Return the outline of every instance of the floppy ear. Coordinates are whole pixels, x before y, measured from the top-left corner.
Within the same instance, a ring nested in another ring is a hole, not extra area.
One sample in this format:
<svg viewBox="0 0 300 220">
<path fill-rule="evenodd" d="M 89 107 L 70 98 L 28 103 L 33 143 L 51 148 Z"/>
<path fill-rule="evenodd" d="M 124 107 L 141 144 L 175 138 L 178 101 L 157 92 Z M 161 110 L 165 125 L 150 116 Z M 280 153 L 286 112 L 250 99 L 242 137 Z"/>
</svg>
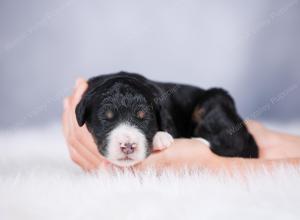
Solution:
<svg viewBox="0 0 300 220">
<path fill-rule="evenodd" d="M 85 123 L 87 119 L 88 111 L 88 106 L 90 102 L 90 99 L 88 95 L 84 95 L 79 103 L 76 107 L 75 114 L 76 112 L 76 118 L 79 126 L 82 127 Z"/>
<path fill-rule="evenodd" d="M 80 101 L 76 107 L 75 114 L 76 112 L 76 118 L 79 126 L 82 127 L 85 123 L 87 119 L 89 114 L 89 110 L 92 99 L 91 97 L 94 95 L 96 90 L 102 85 L 106 78 L 110 78 L 109 77 L 108 75 L 102 75 L 104 76 L 99 76 L 92 78 L 88 80 L 88 88 L 87 90 L 82 97 L 81 101 Z"/>
</svg>

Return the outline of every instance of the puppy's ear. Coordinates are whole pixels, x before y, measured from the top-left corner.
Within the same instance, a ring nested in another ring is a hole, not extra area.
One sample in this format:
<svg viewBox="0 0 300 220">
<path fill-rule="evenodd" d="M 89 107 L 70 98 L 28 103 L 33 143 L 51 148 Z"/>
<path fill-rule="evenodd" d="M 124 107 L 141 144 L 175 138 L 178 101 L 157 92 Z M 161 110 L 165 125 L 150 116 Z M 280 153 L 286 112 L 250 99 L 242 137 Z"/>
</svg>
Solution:
<svg viewBox="0 0 300 220">
<path fill-rule="evenodd" d="M 90 99 L 88 95 L 84 95 L 79 103 L 76 107 L 75 114 L 76 112 L 76 118 L 79 126 L 82 127 L 85 123 L 87 119 L 88 112 L 88 108 L 90 101 Z"/>
<path fill-rule="evenodd" d="M 83 95 L 81 100 L 77 106 L 75 111 L 76 113 L 77 123 L 78 121 L 79 126 L 83 126 L 87 120 L 88 116 L 89 116 L 90 106 L 92 101 L 92 97 L 96 95 L 98 93 L 96 92 L 101 93 L 99 89 L 101 88 L 106 81 L 113 77 L 113 75 L 109 75 L 103 75 L 95 77 L 92 78 L 88 80 L 88 88 L 84 95 Z M 105 90 L 105 88 L 102 88 L 102 90 Z"/>
</svg>

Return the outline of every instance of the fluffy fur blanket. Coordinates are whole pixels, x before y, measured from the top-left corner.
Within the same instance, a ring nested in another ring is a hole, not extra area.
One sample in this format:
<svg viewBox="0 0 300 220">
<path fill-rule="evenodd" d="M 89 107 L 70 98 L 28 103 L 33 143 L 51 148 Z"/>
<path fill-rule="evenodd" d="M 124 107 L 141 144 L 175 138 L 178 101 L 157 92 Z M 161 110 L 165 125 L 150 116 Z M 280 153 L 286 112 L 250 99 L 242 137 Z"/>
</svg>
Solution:
<svg viewBox="0 0 300 220">
<path fill-rule="evenodd" d="M 84 173 L 70 161 L 59 126 L 56 125 L 37 129 L 29 129 L 17 132 L 1 132 L 0 137 L 0 220 L 23 219 L 65 219 L 124 219 L 149 219 L 153 220 L 158 219 L 247 219 L 300 219 L 300 168 L 280 167 L 277 171 L 269 173 L 264 170 L 257 174 L 249 173 L 247 182 L 237 177 L 231 178 L 225 175 L 215 176 L 204 172 L 184 173 L 180 175 L 166 173 L 158 177 L 149 172 L 140 177 L 135 177 L 129 174 L 113 174 L 101 173 L 93 175 Z"/>
</svg>

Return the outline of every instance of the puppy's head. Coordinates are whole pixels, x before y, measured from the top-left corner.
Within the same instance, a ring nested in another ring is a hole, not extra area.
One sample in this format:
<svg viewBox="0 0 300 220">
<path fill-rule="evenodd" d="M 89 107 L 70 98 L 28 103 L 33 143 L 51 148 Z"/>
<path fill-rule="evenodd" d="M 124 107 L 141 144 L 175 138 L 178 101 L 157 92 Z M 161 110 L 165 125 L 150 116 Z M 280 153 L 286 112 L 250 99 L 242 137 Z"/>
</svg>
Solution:
<svg viewBox="0 0 300 220">
<path fill-rule="evenodd" d="M 88 89 L 76 109 L 76 114 L 78 123 L 81 127 L 86 123 L 88 129 L 92 135 L 98 147 L 99 152 L 110 161 L 115 164 L 121 166 L 131 166 L 145 159 L 152 152 L 152 141 L 153 137 L 158 130 L 156 110 L 151 102 L 152 97 L 150 97 L 149 92 L 144 90 L 135 82 L 121 78 L 119 79 L 108 80 L 103 83 L 95 85 L 90 84 Z"/>
</svg>

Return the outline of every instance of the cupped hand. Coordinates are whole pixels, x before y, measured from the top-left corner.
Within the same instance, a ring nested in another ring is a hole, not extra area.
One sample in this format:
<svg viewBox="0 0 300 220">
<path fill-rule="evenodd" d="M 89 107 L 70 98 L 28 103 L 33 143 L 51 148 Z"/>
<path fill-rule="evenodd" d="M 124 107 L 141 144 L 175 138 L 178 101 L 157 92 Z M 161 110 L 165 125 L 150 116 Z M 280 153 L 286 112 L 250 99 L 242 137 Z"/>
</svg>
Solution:
<svg viewBox="0 0 300 220">
<path fill-rule="evenodd" d="M 175 139 L 171 146 L 161 151 L 154 152 L 147 158 L 142 162 L 133 168 L 138 171 L 143 171 L 149 169 L 153 169 L 159 172 L 167 169 L 176 171 L 180 170 L 184 168 L 203 168 L 212 171 L 216 170 L 222 166 L 222 158 L 216 155 L 210 150 L 209 146 L 200 141 L 196 139 Z"/>
<path fill-rule="evenodd" d="M 80 101 L 83 94 L 88 86 L 87 82 L 83 79 L 79 79 L 76 81 L 76 85 L 72 95 L 64 99 L 64 110 L 62 118 L 63 131 L 68 147 L 71 159 L 82 168 L 87 171 L 91 171 L 103 167 L 107 167 L 109 163 L 99 153 L 91 135 L 84 124 L 83 128 L 79 126 L 76 119 L 75 110 L 77 105 Z"/>
</svg>

